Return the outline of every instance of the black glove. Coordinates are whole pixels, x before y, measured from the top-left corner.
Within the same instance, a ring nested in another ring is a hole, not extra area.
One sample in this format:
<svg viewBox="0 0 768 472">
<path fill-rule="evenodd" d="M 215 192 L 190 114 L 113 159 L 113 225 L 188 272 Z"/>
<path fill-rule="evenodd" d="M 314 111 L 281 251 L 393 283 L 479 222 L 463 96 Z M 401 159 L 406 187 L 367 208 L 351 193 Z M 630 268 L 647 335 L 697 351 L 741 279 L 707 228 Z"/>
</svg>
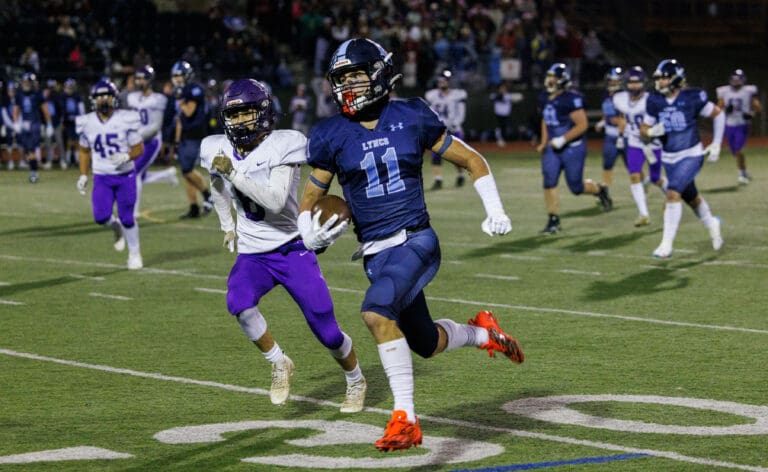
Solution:
<svg viewBox="0 0 768 472">
<path fill-rule="evenodd" d="M 726 113 L 730 114 L 731 113 L 735 110 L 734 109 L 733 105 L 730 104 L 725 107 L 725 109 Z"/>
<path fill-rule="evenodd" d="M 743 113 L 743 119 L 747 121 L 751 121 L 753 117 L 754 116 L 750 113 Z"/>
</svg>

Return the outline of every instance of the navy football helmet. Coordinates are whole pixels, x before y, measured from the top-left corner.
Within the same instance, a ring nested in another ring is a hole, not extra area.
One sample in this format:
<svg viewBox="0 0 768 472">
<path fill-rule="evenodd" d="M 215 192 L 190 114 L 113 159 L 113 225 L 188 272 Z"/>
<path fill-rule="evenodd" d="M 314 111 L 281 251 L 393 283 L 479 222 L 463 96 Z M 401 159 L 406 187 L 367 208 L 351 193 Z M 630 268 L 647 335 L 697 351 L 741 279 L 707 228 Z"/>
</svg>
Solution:
<svg viewBox="0 0 768 472">
<path fill-rule="evenodd" d="M 234 147 L 245 146 L 254 143 L 264 135 L 273 130 L 276 120 L 272 97 L 263 83 L 253 79 L 240 79 L 231 83 L 223 93 L 221 100 L 221 109 L 220 114 L 226 136 Z M 243 114 L 248 114 L 243 119 Z"/>
<path fill-rule="evenodd" d="M 609 93 L 613 93 L 621 89 L 624 75 L 624 69 L 620 67 L 613 67 L 606 73 L 605 78 L 607 84 L 606 87 Z"/>
<path fill-rule="evenodd" d="M 89 96 L 92 107 L 102 115 L 110 115 L 112 111 L 118 108 L 119 104 L 119 93 L 115 84 L 107 79 L 103 78 L 91 87 Z M 106 99 L 101 98 L 106 96 Z"/>
<path fill-rule="evenodd" d="M 739 88 L 746 83 L 746 75 L 742 69 L 736 69 L 731 75 L 729 80 L 729 84 L 734 88 Z"/>
<path fill-rule="evenodd" d="M 191 82 L 194 77 L 194 70 L 188 61 L 179 61 L 174 63 L 171 69 L 171 77 L 174 87 L 180 88 Z"/>
<path fill-rule="evenodd" d="M 569 68 L 563 63 L 556 63 L 551 65 L 547 71 L 545 79 L 545 87 L 548 93 L 553 93 L 559 90 L 564 90 L 571 86 L 571 76 Z"/>
<path fill-rule="evenodd" d="M 28 92 L 32 90 L 33 88 L 37 88 L 37 75 L 31 72 L 27 72 L 22 75 L 21 82 L 21 87 L 23 91 Z"/>
<path fill-rule="evenodd" d="M 676 59 L 665 59 L 659 63 L 653 75 L 656 90 L 663 94 L 668 94 L 678 89 L 682 88 L 685 84 L 685 72 L 683 68 Z M 662 87 L 660 84 L 659 79 L 670 79 L 670 82 L 666 86 Z"/>
<path fill-rule="evenodd" d="M 646 75 L 641 66 L 634 66 L 629 69 L 625 75 L 625 86 L 631 95 L 635 97 L 639 96 L 643 92 L 645 87 Z"/>
<path fill-rule="evenodd" d="M 332 96 L 341 109 L 342 113 L 348 116 L 353 116 L 372 104 L 387 96 L 394 87 L 394 83 L 403 75 L 394 73 L 394 67 L 391 59 L 392 55 L 375 42 L 365 38 L 356 38 L 343 42 L 332 55 L 327 76 L 332 88 Z M 344 81 L 344 76 L 351 71 L 362 71 L 367 77 L 366 79 L 356 78 L 349 81 Z"/>
<path fill-rule="evenodd" d="M 65 93 L 71 95 L 75 93 L 77 86 L 75 79 L 71 78 L 67 78 L 63 84 L 63 88 Z"/>
</svg>

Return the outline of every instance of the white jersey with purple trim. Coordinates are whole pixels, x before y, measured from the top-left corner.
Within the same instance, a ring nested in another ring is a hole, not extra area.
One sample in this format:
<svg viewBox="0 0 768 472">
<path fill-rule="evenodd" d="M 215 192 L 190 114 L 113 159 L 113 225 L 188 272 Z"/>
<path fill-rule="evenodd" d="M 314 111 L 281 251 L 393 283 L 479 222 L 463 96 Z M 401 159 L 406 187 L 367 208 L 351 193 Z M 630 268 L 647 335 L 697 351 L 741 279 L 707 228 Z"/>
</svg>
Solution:
<svg viewBox="0 0 768 472">
<path fill-rule="evenodd" d="M 446 93 L 438 88 L 426 91 L 425 99 L 440 118 L 451 133 L 463 133 L 463 125 L 466 115 L 466 108 L 467 92 L 462 89 L 449 89 Z"/>
<path fill-rule="evenodd" d="M 227 194 L 234 204 L 237 216 L 236 230 L 238 238 L 238 253 L 262 253 L 270 251 L 290 241 L 299 235 L 297 227 L 298 207 L 298 189 L 301 176 L 300 165 L 306 163 L 306 137 L 300 132 L 293 130 L 274 130 L 258 146 L 245 156 L 239 156 L 225 135 L 221 134 L 209 136 L 203 139 L 200 150 L 201 165 L 214 174 L 211 168 L 214 156 L 222 153 L 231 160 L 234 168 L 237 172 L 258 185 L 268 185 L 272 169 L 279 166 L 296 166 L 293 179 L 287 190 L 288 194 L 285 205 L 279 213 L 271 213 L 260 206 L 241 192 L 228 180 L 224 179 Z"/>
<path fill-rule="evenodd" d="M 76 130 L 79 136 L 79 145 L 91 149 L 91 162 L 93 174 L 98 175 L 118 175 L 128 173 L 134 169 L 133 161 L 126 162 L 119 166 L 115 166 L 110 158 L 115 154 L 122 153 L 128 154 L 132 146 L 142 143 L 142 138 L 138 131 L 140 127 L 140 118 L 138 112 L 130 110 L 117 109 L 106 121 L 102 121 L 95 111 L 76 117 Z"/>
<path fill-rule="evenodd" d="M 645 92 L 636 100 L 632 100 L 629 91 L 620 91 L 615 93 L 612 97 L 613 104 L 616 110 L 624 116 L 627 122 L 624 135 L 628 137 L 628 145 L 634 148 L 642 148 L 644 144 L 640 136 L 640 127 L 643 121 L 646 110 L 646 103 L 649 92 Z M 654 150 L 661 148 L 661 142 L 657 139 L 650 142 L 649 145 Z"/>
<path fill-rule="evenodd" d="M 136 91 L 128 94 L 126 100 L 126 107 L 135 110 L 139 113 L 142 127 L 140 132 L 146 142 L 156 137 L 161 138 L 161 132 L 168 98 L 161 93 L 153 92 L 147 95 L 140 91 Z"/>
<path fill-rule="evenodd" d="M 733 109 L 730 113 L 726 113 L 726 125 L 731 126 L 739 126 L 747 123 L 743 116 L 745 114 L 752 114 L 752 99 L 757 96 L 758 90 L 755 85 L 744 85 L 737 89 L 729 85 L 717 87 L 716 92 L 718 100 L 723 100 L 725 108 L 732 105 Z"/>
</svg>

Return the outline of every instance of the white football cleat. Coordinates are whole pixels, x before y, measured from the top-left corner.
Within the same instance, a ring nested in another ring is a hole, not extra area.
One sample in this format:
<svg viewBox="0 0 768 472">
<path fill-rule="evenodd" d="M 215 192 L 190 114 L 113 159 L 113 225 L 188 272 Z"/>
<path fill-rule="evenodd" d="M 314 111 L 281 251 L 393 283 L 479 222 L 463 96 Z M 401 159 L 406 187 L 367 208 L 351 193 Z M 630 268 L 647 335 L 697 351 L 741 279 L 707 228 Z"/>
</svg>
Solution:
<svg viewBox="0 0 768 472">
<path fill-rule="evenodd" d="M 345 413 L 353 413 L 361 411 L 363 409 L 367 388 L 367 383 L 364 377 L 358 381 L 347 385 L 347 387 L 344 401 L 340 408 L 340 412 Z"/>
<path fill-rule="evenodd" d="M 127 263 L 127 268 L 130 270 L 138 270 L 143 268 L 143 262 L 141 254 L 130 254 Z"/>
<path fill-rule="evenodd" d="M 712 223 L 708 229 L 712 240 L 713 249 L 717 251 L 721 249 L 724 241 L 721 235 L 721 221 L 719 217 L 713 217 Z"/>
<path fill-rule="evenodd" d="M 751 181 L 751 177 L 747 175 L 741 175 L 741 173 L 738 177 L 738 184 L 741 185 L 748 185 Z"/>
<path fill-rule="evenodd" d="M 654 250 L 653 255 L 655 258 L 664 259 L 671 257 L 673 250 L 671 243 L 665 243 L 663 240 L 662 243 Z"/>
<path fill-rule="evenodd" d="M 272 382 L 270 392 L 270 399 L 273 404 L 278 405 L 285 403 L 289 395 L 290 389 L 290 379 L 293 373 L 294 367 L 293 361 L 286 355 L 284 355 L 284 360 L 278 363 L 273 364 L 272 369 Z"/>
</svg>

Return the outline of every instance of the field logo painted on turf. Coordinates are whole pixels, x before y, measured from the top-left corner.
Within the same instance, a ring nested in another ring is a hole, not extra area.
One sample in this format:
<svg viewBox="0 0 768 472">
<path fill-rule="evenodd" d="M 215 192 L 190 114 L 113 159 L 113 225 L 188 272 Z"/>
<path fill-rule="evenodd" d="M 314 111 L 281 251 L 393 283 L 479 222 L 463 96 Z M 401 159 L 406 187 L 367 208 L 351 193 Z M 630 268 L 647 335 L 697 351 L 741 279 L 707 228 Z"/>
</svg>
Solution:
<svg viewBox="0 0 768 472">
<path fill-rule="evenodd" d="M 680 397 L 627 395 L 574 395 L 526 398 L 505 403 L 501 408 L 507 412 L 543 421 L 617 431 L 668 434 L 680 434 L 701 436 L 732 435 L 761 435 L 768 434 L 768 407 L 743 404 L 732 402 Z M 586 403 L 589 402 L 624 402 L 668 405 L 716 411 L 755 419 L 754 423 L 718 427 L 669 425 L 607 418 L 582 413 L 567 407 L 573 403 Z"/>
</svg>

